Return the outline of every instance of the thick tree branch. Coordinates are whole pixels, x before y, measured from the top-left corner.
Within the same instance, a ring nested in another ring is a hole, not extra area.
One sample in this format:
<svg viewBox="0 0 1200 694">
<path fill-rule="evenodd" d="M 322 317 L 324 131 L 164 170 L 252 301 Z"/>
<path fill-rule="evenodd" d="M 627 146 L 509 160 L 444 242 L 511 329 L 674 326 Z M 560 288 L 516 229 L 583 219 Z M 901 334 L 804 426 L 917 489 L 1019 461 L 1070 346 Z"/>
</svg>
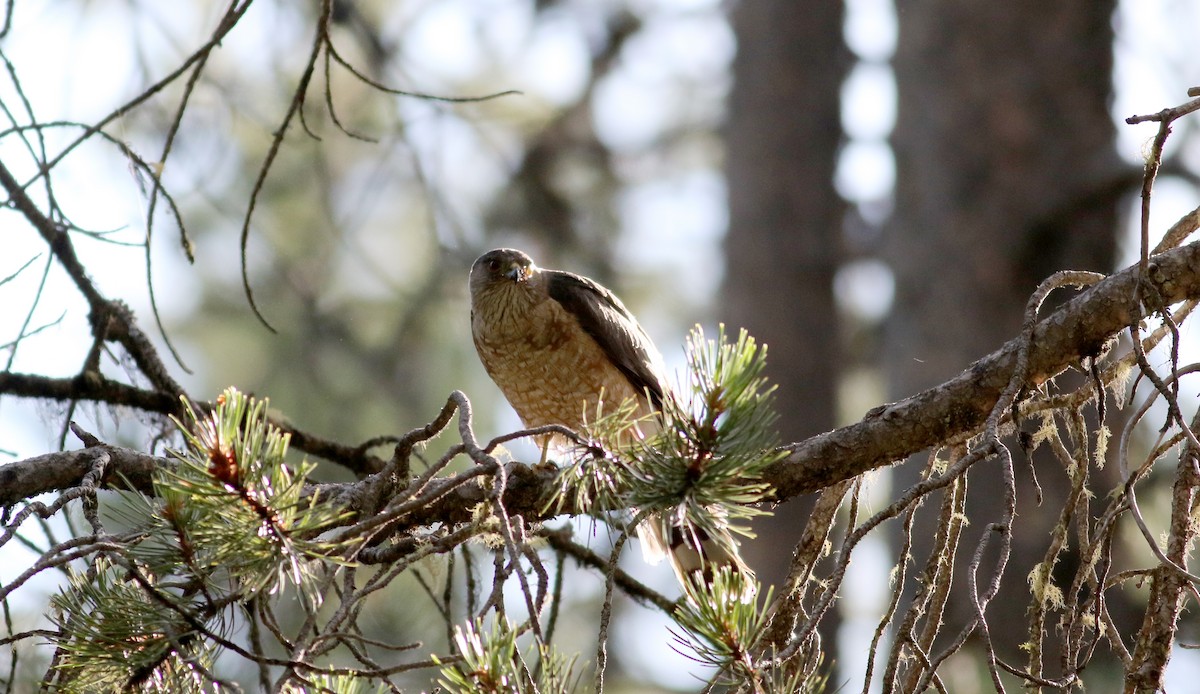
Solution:
<svg viewBox="0 0 1200 694">
<path fill-rule="evenodd" d="M 860 422 L 788 446 L 790 454 L 766 473 L 778 500 L 823 489 L 835 483 L 887 465 L 982 425 L 1008 382 L 1021 344 L 1016 338 L 973 364 L 952 380 L 898 402 L 874 409 Z M 1094 285 L 1039 322 L 1033 333 L 1026 388 L 1037 387 L 1086 357 L 1098 355 L 1108 341 L 1134 322 L 1154 313 L 1154 307 L 1139 306 L 1137 266 L 1133 266 Z M 1200 296 L 1200 246 L 1195 243 L 1152 257 L 1147 278 L 1165 305 Z"/>
<path fill-rule="evenodd" d="M 7 508 L 39 494 L 78 486 L 93 465 L 94 457 L 89 448 L 45 454 L 0 467 L 0 508 Z M 152 493 L 152 473 L 158 467 L 172 464 L 170 460 L 121 447 L 105 447 L 111 456 L 104 486 L 110 488 L 124 488 L 128 486 L 145 493 Z M 121 482 L 122 478 L 128 481 L 128 485 Z"/>
</svg>

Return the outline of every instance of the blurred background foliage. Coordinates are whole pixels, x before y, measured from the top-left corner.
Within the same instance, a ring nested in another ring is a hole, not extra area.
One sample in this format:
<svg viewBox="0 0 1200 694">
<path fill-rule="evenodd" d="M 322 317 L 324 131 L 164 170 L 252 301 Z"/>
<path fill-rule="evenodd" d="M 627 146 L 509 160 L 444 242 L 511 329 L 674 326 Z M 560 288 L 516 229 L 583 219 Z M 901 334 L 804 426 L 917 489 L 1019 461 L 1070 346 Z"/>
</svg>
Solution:
<svg viewBox="0 0 1200 694">
<path fill-rule="evenodd" d="M 338 65 L 318 60 L 299 121 L 291 122 L 249 218 L 244 271 L 270 332 L 252 312 L 243 289 L 239 242 L 255 182 L 307 64 L 322 4 L 257 0 L 213 53 L 191 94 L 160 179 L 180 207 L 196 263 L 188 265 L 174 222 L 159 203 L 149 231 L 145 216 L 152 182 L 133 172 L 119 149 L 92 139 L 56 169 L 54 195 L 77 227 L 81 255 L 106 293 L 129 300 L 149 328 L 149 276 L 166 330 L 190 373 L 178 374 L 193 397 L 210 398 L 227 384 L 266 397 L 298 427 L 348 444 L 405 431 L 431 419 L 453 388 L 472 397 L 482 438 L 518 429 L 519 423 L 479 365 L 469 335 L 465 274 L 475 256 L 494 246 L 520 246 L 541 265 L 589 275 L 617 290 L 653 336 L 673 369 L 681 367 L 683 336 L 694 323 L 744 326 L 770 347 L 770 377 L 780 385 L 781 433 L 790 442 L 857 418 L 870 407 L 945 379 L 1016 333 L 1024 300 L 1044 275 L 1065 266 L 1109 271 L 1129 258 L 1121 249 L 1140 175 L 1140 147 L 1150 131 L 1114 126 L 1114 118 L 1177 104 L 1198 73 L 1192 32 L 1200 17 L 1189 2 L 932 3 L 672 0 L 338 0 L 332 3 L 333 44 L 367 78 L 409 94 L 385 94 Z M 9 114 L 20 114 L 17 79 L 38 122 L 94 122 L 175 68 L 211 35 L 225 2 L 14 1 L 1 48 L 10 68 L 0 92 Z M 43 258 L 2 287 L 6 330 L 24 320 L 51 327 L 9 349 L 10 369 L 70 376 L 86 346 L 86 318 L 53 265 L 35 305 Z M 695 688 L 669 649 L 662 619 L 621 604 L 613 665 L 634 692 L 652 686 Z M 180 78 L 103 128 L 146 159 L 157 163 L 186 87 Z M 8 400 L 0 403 L 0 447 L 20 458 L 59 438 L 62 412 Z M 746 551 L 768 583 L 781 577 L 806 505 L 792 502 Z M 1197 138 L 1183 132 L 1161 189 L 1161 220 L 1196 205 Z M 379 601 L 379 627 L 434 640 L 441 621 L 402 596 L 423 589 L 407 576 Z M 877 609 L 881 580 L 868 563 L 863 600 L 827 627 L 827 643 L 845 643 L 835 683 L 862 669 L 852 644 L 863 644 L 861 609 Z M 5 229 L 2 277 L 43 252 L 38 241 Z M 101 410 L 87 411 L 103 438 L 140 443 L 146 432 Z M 0 146 L 5 164 L 32 177 L 35 160 L 10 136 Z M 635 554 L 629 569 L 671 591 L 670 572 L 643 567 Z M 588 612 L 564 611 L 565 633 L 591 634 Z M 45 131 L 51 152 L 81 133 L 64 126 Z M 572 601 L 598 597 L 582 571 Z M 349 473 L 323 464 L 316 476 L 344 480 Z M 890 483 L 879 474 L 871 493 L 886 495 Z M 967 666 L 959 692 L 975 684 Z"/>
</svg>

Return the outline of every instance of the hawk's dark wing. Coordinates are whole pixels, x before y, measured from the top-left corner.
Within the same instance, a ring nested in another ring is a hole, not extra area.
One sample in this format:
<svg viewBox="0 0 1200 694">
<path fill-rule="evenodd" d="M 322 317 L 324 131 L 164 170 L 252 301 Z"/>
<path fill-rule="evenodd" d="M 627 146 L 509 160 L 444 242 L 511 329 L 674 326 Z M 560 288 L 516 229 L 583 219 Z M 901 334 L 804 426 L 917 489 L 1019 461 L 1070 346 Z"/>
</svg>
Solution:
<svg viewBox="0 0 1200 694">
<path fill-rule="evenodd" d="M 661 409 L 668 387 L 659 353 L 648 336 L 629 311 L 613 293 L 590 279 L 566 272 L 550 270 L 542 270 L 547 279 L 548 294 L 577 319 L 582 329 L 598 343 L 613 364 L 630 382 L 638 392 L 648 392 L 651 402 L 656 409 Z"/>
</svg>

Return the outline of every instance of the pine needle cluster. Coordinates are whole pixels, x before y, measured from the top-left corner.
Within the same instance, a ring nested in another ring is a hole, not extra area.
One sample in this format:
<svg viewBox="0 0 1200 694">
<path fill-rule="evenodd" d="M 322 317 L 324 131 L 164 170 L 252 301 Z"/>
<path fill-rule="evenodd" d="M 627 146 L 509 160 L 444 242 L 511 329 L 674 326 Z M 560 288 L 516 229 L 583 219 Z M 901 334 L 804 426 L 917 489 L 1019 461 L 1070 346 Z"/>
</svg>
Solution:
<svg viewBox="0 0 1200 694">
<path fill-rule="evenodd" d="M 714 572 L 711 582 L 697 582 L 696 588 L 698 600 L 682 601 L 675 614 L 676 622 L 685 629 L 684 633 L 674 632 L 677 650 L 704 664 L 735 671 L 743 679 L 754 671 L 753 649 L 766 625 L 767 615 L 755 605 L 750 609 L 743 609 L 741 597 L 745 592 L 745 576 L 724 566 Z M 765 602 L 770 604 L 770 593 Z"/>
<path fill-rule="evenodd" d="M 698 582 L 693 589 L 695 599 L 682 601 L 673 615 L 681 631 L 672 630 L 674 641 L 671 648 L 697 662 L 717 669 L 716 681 L 743 691 L 785 694 L 800 694 L 824 690 L 825 678 L 808 674 L 793 663 L 775 663 L 770 652 L 764 653 L 759 644 L 769 620 L 769 607 L 772 603 L 771 591 L 750 603 L 743 599 L 747 592 L 746 577 L 726 566 L 716 570 L 710 583 Z"/>
<path fill-rule="evenodd" d="M 642 523 L 660 523 L 663 538 L 682 531 L 698 547 L 701 540 L 732 544 L 731 532 L 752 536 L 745 521 L 764 512 L 754 506 L 770 489 L 761 477 L 767 467 L 782 458 L 774 425 L 777 417 L 772 406 L 773 388 L 763 376 L 767 351 L 742 329 L 735 341 L 728 341 L 722 325 L 715 340 L 708 340 L 698 325 L 687 338 L 687 373 L 673 395 L 667 398 L 656 421 L 635 421 L 633 402 L 597 417 L 585 436 L 598 444 L 582 449 L 577 463 L 561 471 L 558 502 L 573 498 L 576 508 L 591 512 L 634 508 Z M 777 679 L 783 675 L 762 667 L 754 656 L 765 622 L 765 610 L 753 598 L 760 590 L 752 578 L 724 567 L 708 579 L 685 584 L 685 598 L 674 616 L 680 629 L 675 645 L 697 661 L 717 667 L 730 681 L 753 682 L 758 678 Z M 784 692 L 795 683 L 784 677 L 780 686 L 767 689 Z"/>
<path fill-rule="evenodd" d="M 169 692 L 202 690 L 204 683 L 196 671 L 211 667 L 216 654 L 215 648 L 196 639 L 197 632 L 180 614 L 149 598 L 143 586 L 127 577 L 126 572 L 106 559 L 100 559 L 86 572 L 72 572 L 68 588 L 52 597 L 50 619 L 60 630 L 59 644 L 64 654 L 56 664 L 65 691 L 119 691 L 140 687 L 142 691 Z"/>
<path fill-rule="evenodd" d="M 227 640 L 233 619 L 232 610 L 254 598 L 277 593 L 286 586 L 296 587 L 314 608 L 320 592 L 311 589 L 313 559 L 334 560 L 339 549 L 315 537 L 338 518 L 337 513 L 317 500 L 301 499 L 304 478 L 312 467 L 305 462 L 293 471 L 284 463 L 289 439 L 266 421 L 267 401 L 257 401 L 231 388 L 224 392 L 212 414 L 200 415 L 185 401 L 187 416 L 179 423 L 188 447 L 172 452 L 177 464 L 156 471 L 153 497 L 126 493 L 127 505 L 117 513 L 122 524 L 133 529 L 85 571 L 73 573 L 70 585 L 52 599 L 60 655 L 56 666 L 66 691 L 104 691 L 137 688 L 153 691 L 189 691 L 192 676 L 209 668 L 215 646 Z"/>
<path fill-rule="evenodd" d="M 462 660 L 442 665 L 442 677 L 438 684 L 454 694 L 493 693 L 497 694 L 524 693 L 563 694 L 576 691 L 581 676 L 575 672 L 575 658 L 563 656 L 551 647 L 540 642 L 530 647 L 538 657 L 537 665 L 531 669 L 518 643 L 519 632 L 505 617 L 496 617 L 485 632 L 484 619 L 474 619 L 454 629 L 454 644 Z"/>
<path fill-rule="evenodd" d="M 326 560 L 337 556 L 336 547 L 314 537 L 339 519 L 339 512 L 315 499 L 303 498 L 305 480 L 316 465 L 304 460 L 294 470 L 285 463 L 289 437 L 267 420 L 268 400 L 256 400 L 230 387 L 219 398 L 214 413 L 202 417 L 188 406 L 186 421 L 179 423 L 188 443 L 186 450 L 174 453 L 180 464 L 159 474 L 154 486 L 161 503 L 150 517 L 154 537 L 167 543 L 143 543 L 143 559 L 165 561 L 169 567 L 181 559 L 209 583 L 223 580 L 245 597 L 275 593 L 287 583 L 299 588 L 314 602 L 316 593 L 306 589 L 312 576 L 305 563 L 311 559 Z"/>
<path fill-rule="evenodd" d="M 629 499 L 636 507 L 665 511 L 657 516 L 667 538 L 672 527 L 683 527 L 712 539 L 727 537 L 725 529 L 751 536 L 743 521 L 764 512 L 753 506 L 770 490 L 761 478 L 765 468 L 782 458 L 774 425 L 777 417 L 772 405 L 773 388 L 762 375 L 766 362 L 766 351 L 743 328 L 735 342 L 728 342 L 722 325 L 715 341 L 706 339 L 699 325 L 689 335 L 686 346 L 688 377 L 680 398 L 668 398 L 663 407 L 664 421 L 657 435 L 634 443 L 631 449 L 633 479 Z"/>
<path fill-rule="evenodd" d="M 772 406 L 773 387 L 763 376 L 767 352 L 743 329 L 735 342 L 728 341 L 722 325 L 715 340 L 706 339 L 700 325 L 690 332 L 686 346 L 687 370 L 684 381 L 664 403 L 659 421 L 634 421 L 632 402 L 600 416 L 585 434 L 600 445 L 585 450 L 578 463 L 562 471 L 559 501 L 571 494 L 578 509 L 638 508 L 654 521 L 662 523 L 665 537 L 671 536 L 672 528 L 682 528 L 695 535 L 717 539 L 728 537 L 727 530 L 752 537 L 744 521 L 766 512 L 752 506 L 770 490 L 762 478 L 763 471 L 782 457 L 774 424 L 777 418 Z M 648 437 L 629 435 L 632 430 L 656 430 Z"/>
</svg>

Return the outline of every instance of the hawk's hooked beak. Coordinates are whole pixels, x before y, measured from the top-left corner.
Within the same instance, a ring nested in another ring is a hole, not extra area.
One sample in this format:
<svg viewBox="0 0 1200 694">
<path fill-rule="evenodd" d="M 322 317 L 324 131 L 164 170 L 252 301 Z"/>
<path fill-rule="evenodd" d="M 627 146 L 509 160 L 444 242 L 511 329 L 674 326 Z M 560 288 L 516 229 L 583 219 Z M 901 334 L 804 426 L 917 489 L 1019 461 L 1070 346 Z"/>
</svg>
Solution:
<svg viewBox="0 0 1200 694">
<path fill-rule="evenodd" d="M 519 282 L 528 278 L 532 273 L 530 268 L 522 266 L 520 263 L 515 262 L 511 264 L 509 269 L 504 273 L 506 277 L 516 282 Z"/>
</svg>

